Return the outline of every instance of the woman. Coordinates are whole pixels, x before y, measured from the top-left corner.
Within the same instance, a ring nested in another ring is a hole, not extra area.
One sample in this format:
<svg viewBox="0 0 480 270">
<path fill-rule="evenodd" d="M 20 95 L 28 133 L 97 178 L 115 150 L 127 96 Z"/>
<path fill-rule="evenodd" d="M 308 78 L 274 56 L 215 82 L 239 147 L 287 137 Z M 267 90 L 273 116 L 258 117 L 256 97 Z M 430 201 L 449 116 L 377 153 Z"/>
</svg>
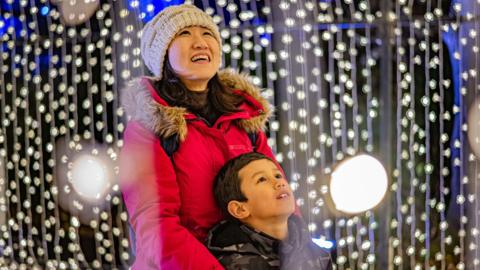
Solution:
<svg viewBox="0 0 480 270">
<path fill-rule="evenodd" d="M 129 221 L 135 232 L 136 259 L 132 269 L 224 269 L 202 244 L 206 237 L 208 230 L 222 219 L 221 212 L 215 205 L 212 187 L 214 177 L 226 161 L 241 154 L 255 150 L 273 158 L 266 136 L 262 131 L 270 113 L 269 105 L 260 95 L 258 89 L 245 78 L 229 70 L 219 71 L 221 60 L 221 40 L 218 29 L 210 16 L 192 5 L 181 5 L 166 8 L 144 27 L 141 40 L 143 60 L 154 76 L 134 80 L 124 91 L 123 101 L 129 119 L 124 135 L 121 163 L 122 191 L 129 215 Z"/>
</svg>

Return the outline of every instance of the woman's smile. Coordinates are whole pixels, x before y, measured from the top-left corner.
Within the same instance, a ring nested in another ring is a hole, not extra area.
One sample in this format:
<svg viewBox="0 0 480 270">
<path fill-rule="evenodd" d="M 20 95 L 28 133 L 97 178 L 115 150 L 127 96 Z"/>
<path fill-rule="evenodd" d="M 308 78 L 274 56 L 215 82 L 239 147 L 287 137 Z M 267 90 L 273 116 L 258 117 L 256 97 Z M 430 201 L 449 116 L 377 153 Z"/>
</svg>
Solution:
<svg viewBox="0 0 480 270">
<path fill-rule="evenodd" d="M 168 50 L 168 58 L 173 70 L 176 74 L 189 90 L 196 91 L 202 91 L 206 89 L 209 81 L 219 70 L 221 57 L 220 50 L 220 46 L 210 30 L 206 28 L 198 26 L 191 26 L 183 29 L 175 36 Z"/>
<path fill-rule="evenodd" d="M 195 54 L 191 59 L 192 62 L 197 63 L 205 64 L 206 63 L 210 63 L 210 56 L 208 54 L 200 53 L 199 54 Z"/>
</svg>

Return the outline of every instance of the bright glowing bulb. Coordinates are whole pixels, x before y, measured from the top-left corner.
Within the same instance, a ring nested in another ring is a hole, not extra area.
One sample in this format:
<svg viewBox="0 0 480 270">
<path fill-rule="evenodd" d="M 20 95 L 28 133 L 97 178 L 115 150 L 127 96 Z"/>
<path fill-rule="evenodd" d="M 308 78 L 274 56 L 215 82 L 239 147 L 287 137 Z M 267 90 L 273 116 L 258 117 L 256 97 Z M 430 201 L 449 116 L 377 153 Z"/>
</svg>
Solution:
<svg viewBox="0 0 480 270">
<path fill-rule="evenodd" d="M 480 98 L 476 98 L 478 99 L 472 104 L 469 111 L 468 124 L 468 135 L 470 146 L 473 152 L 477 157 L 478 158 L 480 158 Z"/>
<path fill-rule="evenodd" d="M 71 182 L 73 187 L 78 194 L 87 199 L 94 200 L 101 198 L 109 187 L 110 185 L 108 171 L 107 167 L 101 159 L 91 155 L 82 155 L 75 160 L 73 164 L 70 176 L 71 176 Z"/>
<path fill-rule="evenodd" d="M 72 26 L 79 25 L 89 20 L 92 15 L 97 11 L 100 5 L 100 0 L 89 0 L 91 1 L 84 0 L 81 1 L 55 1 L 56 4 L 59 5 L 59 11 L 62 16 L 63 22 L 67 25 Z"/>
<path fill-rule="evenodd" d="M 330 190 L 333 201 L 337 210 L 347 213 L 354 214 L 369 210 L 377 205 L 383 198 L 387 189 L 388 181 L 386 172 L 382 164 L 376 159 L 368 155 L 359 155 L 341 162 L 331 175 Z"/>
<path fill-rule="evenodd" d="M 326 249 L 330 250 L 331 249 L 334 247 L 334 242 L 332 241 L 326 240 L 326 239 L 322 237 L 320 238 L 312 238 L 312 241 L 320 247 Z"/>
</svg>

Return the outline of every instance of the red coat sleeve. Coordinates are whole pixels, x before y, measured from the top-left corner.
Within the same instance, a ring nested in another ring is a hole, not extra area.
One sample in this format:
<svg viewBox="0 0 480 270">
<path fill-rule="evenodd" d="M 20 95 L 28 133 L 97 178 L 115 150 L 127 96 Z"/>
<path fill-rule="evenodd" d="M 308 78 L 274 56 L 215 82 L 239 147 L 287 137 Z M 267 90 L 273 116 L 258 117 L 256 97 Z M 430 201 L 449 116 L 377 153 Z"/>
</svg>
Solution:
<svg viewBox="0 0 480 270">
<path fill-rule="evenodd" d="M 169 157 L 164 152 L 157 137 L 137 122 L 129 122 L 124 135 L 124 144 L 121 155 L 120 164 L 120 177 L 122 192 L 129 215 L 129 222 L 134 227 L 136 242 L 136 259 L 132 269 L 142 270 L 151 269 L 224 269 L 212 254 L 211 255 L 204 245 L 193 236 L 186 228 L 181 225 L 179 216 L 180 204 L 179 190 L 174 169 Z"/>
</svg>

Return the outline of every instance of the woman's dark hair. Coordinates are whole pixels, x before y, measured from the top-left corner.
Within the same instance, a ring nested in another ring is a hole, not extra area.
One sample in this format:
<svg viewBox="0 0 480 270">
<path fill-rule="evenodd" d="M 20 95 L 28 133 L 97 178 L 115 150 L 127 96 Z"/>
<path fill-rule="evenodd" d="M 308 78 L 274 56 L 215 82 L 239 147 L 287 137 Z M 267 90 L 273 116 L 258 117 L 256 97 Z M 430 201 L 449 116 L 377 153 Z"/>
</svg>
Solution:
<svg viewBox="0 0 480 270">
<path fill-rule="evenodd" d="M 155 86 L 161 97 L 170 105 L 190 108 L 198 111 L 205 104 L 199 104 L 197 100 L 195 100 L 194 95 L 191 95 L 191 91 L 183 84 L 174 71 L 167 57 L 166 57 L 161 81 L 157 82 Z M 244 101 L 244 97 L 233 93 L 232 89 L 225 87 L 221 82 L 217 74 L 208 81 L 208 105 L 212 107 L 217 113 L 223 114 L 227 114 L 239 111 L 238 106 L 240 103 Z"/>
<path fill-rule="evenodd" d="M 239 176 L 239 171 L 253 161 L 266 159 L 272 161 L 270 158 L 262 154 L 255 152 L 249 152 L 251 153 L 244 154 L 232 159 L 225 164 L 221 169 L 214 180 L 213 191 L 216 203 L 223 213 L 228 218 L 233 218 L 228 212 L 228 203 L 233 200 L 244 202 L 248 200 L 247 199 L 241 190 L 241 180 Z"/>
</svg>

